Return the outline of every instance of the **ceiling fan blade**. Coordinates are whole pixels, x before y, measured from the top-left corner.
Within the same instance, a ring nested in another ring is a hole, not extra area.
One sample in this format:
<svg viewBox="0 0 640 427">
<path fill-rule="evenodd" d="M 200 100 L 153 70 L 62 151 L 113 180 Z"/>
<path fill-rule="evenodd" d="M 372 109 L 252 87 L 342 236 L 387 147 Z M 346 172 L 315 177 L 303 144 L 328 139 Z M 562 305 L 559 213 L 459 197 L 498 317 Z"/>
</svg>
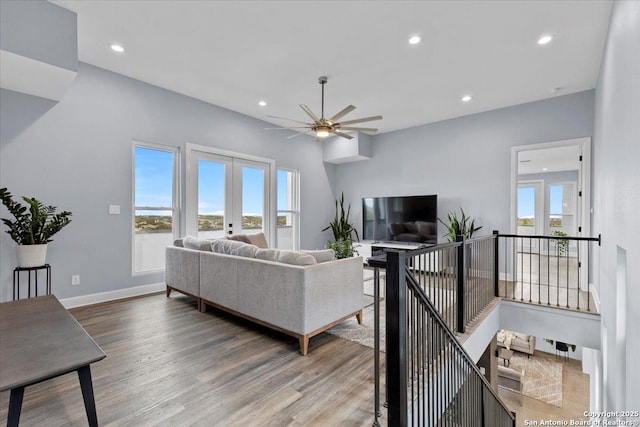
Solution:
<svg viewBox="0 0 640 427">
<path fill-rule="evenodd" d="M 383 118 L 382 116 L 378 115 L 379 116 L 374 116 L 365 118 L 357 119 L 338 123 L 340 126 L 345 125 L 347 125 L 359 123 L 370 121 L 379 120 Z"/>
<path fill-rule="evenodd" d="M 286 139 L 291 139 L 301 135 L 304 135 L 309 133 L 309 131 L 305 132 L 301 132 L 287 137 Z"/>
<path fill-rule="evenodd" d="M 372 132 L 376 132 L 379 130 L 376 128 L 370 128 L 354 127 L 344 126 L 346 127 L 340 126 L 338 130 L 348 130 L 355 131 Z"/>
<path fill-rule="evenodd" d="M 299 105 L 303 110 L 303 111 L 311 117 L 314 122 L 318 122 L 319 120 L 317 117 L 306 105 L 301 104 Z"/>
<path fill-rule="evenodd" d="M 353 136 L 347 134 L 339 131 L 340 130 L 334 130 L 330 132 L 334 134 L 350 140 L 351 139 L 353 139 Z"/>
<path fill-rule="evenodd" d="M 267 130 L 287 130 L 306 129 L 310 129 L 310 127 L 308 126 L 298 126 L 294 127 L 280 127 L 266 128 L 263 129 Z"/>
<path fill-rule="evenodd" d="M 279 119 L 282 119 L 292 121 L 298 123 L 308 125 L 312 125 L 309 123 L 307 123 L 300 121 L 288 118 L 276 116 L 271 115 L 267 115 L 267 117 Z"/>
<path fill-rule="evenodd" d="M 334 123 L 347 114 L 354 110 L 356 107 L 352 105 L 349 105 L 329 119 L 328 120 L 329 122 Z"/>
</svg>

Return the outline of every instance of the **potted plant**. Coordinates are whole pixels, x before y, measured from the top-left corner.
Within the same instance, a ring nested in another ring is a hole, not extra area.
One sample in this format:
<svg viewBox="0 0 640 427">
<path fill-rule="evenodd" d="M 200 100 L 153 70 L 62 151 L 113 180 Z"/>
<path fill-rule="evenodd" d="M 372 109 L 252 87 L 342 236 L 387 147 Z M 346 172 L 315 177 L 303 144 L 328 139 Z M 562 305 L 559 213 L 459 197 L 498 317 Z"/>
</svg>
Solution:
<svg viewBox="0 0 640 427">
<path fill-rule="evenodd" d="M 568 250 L 569 241 L 566 239 L 552 239 L 551 242 L 555 244 L 559 256 L 563 256 L 567 254 Z M 552 230 L 551 235 L 559 237 L 568 237 L 567 233 L 559 230 Z"/>
<path fill-rule="evenodd" d="M 47 244 L 52 241 L 52 237 L 70 222 L 71 212 L 65 211 L 56 214 L 56 207 L 44 205 L 35 198 L 22 197 L 27 206 L 13 200 L 11 193 L 5 188 L 0 188 L 0 199 L 14 219 L 1 218 L 8 227 L 6 231 L 18 245 L 18 267 L 35 267 L 44 265 L 46 260 Z"/>
<path fill-rule="evenodd" d="M 461 215 L 459 219 L 456 211 L 448 213 L 448 224 L 441 219 L 437 220 L 447 227 L 447 233 L 444 237 L 446 236 L 450 242 L 455 242 L 458 235 L 462 235 L 466 239 L 471 237 L 477 231 L 483 227 L 481 226 L 475 227 L 475 220 L 472 220 L 471 217 L 467 217 L 462 208 L 460 207 Z"/>
<path fill-rule="evenodd" d="M 331 229 L 335 240 L 333 242 L 329 241 L 328 244 L 329 248 L 334 250 L 337 259 L 352 257 L 354 253 L 353 236 L 355 235 L 356 240 L 359 240 L 358 232 L 349 221 L 350 213 L 350 204 L 345 211 L 344 202 L 344 195 L 342 192 L 340 199 L 336 199 L 335 206 L 335 215 L 334 220 L 329 223 L 330 224 L 321 231 L 325 231 Z"/>
</svg>

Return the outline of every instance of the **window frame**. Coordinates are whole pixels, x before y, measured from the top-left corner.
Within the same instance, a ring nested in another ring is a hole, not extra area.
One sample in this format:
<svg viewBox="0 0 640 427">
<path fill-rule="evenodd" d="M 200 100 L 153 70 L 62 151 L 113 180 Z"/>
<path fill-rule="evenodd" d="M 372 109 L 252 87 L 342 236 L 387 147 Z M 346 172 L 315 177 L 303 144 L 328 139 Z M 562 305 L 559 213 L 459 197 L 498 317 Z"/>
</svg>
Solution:
<svg viewBox="0 0 640 427">
<path fill-rule="evenodd" d="M 165 272 L 166 267 L 158 269 L 136 271 L 135 245 L 136 241 L 136 210 L 145 210 L 172 211 L 172 235 L 174 240 L 178 238 L 180 234 L 180 188 L 181 190 L 180 179 L 181 175 L 180 168 L 181 163 L 180 154 L 180 148 L 176 146 L 146 141 L 132 140 L 132 175 L 131 208 L 131 271 L 132 277 L 136 277 Z M 164 207 L 136 206 L 135 202 L 136 188 L 135 170 L 136 166 L 136 149 L 137 147 L 153 150 L 169 152 L 173 154 L 172 189 L 172 207 Z"/>
<path fill-rule="evenodd" d="M 300 250 L 300 221 L 301 217 L 300 212 L 300 171 L 297 169 L 282 167 L 276 167 L 276 215 L 275 217 L 276 233 L 275 237 L 276 247 L 278 247 L 279 242 L 277 241 L 278 237 L 277 228 L 278 230 L 278 217 L 279 213 L 292 214 L 292 222 L 293 234 L 292 238 L 293 242 L 293 250 Z M 279 210 L 277 205 L 278 195 L 277 175 L 280 170 L 288 173 L 292 173 L 293 177 L 292 182 L 292 191 L 291 191 L 293 200 L 292 203 L 295 209 Z"/>
</svg>

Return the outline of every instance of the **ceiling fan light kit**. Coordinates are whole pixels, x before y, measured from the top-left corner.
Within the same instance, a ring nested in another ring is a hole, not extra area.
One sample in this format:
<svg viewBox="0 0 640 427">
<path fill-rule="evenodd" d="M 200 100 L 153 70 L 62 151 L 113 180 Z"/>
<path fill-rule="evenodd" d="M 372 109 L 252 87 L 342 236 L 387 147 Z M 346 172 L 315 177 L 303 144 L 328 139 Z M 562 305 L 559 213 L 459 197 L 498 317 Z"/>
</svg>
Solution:
<svg viewBox="0 0 640 427">
<path fill-rule="evenodd" d="M 284 129 L 297 131 L 297 133 L 287 138 L 290 139 L 302 135 L 314 132 L 317 142 L 332 134 L 348 139 L 352 139 L 354 137 L 342 131 L 376 132 L 378 128 L 366 128 L 349 126 L 355 124 L 382 119 L 381 115 L 341 122 L 337 122 L 357 107 L 351 105 L 347 106 L 329 119 L 324 118 L 324 87 L 328 80 L 326 76 L 321 76 L 318 80 L 322 88 L 321 109 L 321 114 L 319 119 L 310 108 L 303 104 L 300 104 L 300 108 L 312 119 L 311 123 L 270 115 L 268 117 L 288 120 L 305 126 L 298 126 L 279 128 L 265 128 L 268 130 Z M 307 129 L 302 132 L 301 129 Z"/>
</svg>

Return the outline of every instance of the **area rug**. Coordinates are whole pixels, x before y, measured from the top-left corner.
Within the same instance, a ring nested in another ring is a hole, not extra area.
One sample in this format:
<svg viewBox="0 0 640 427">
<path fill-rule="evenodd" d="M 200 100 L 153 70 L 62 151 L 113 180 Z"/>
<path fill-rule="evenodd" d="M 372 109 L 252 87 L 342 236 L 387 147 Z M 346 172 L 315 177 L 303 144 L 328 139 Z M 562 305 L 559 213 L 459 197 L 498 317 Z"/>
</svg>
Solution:
<svg viewBox="0 0 640 427">
<path fill-rule="evenodd" d="M 372 296 L 368 295 L 364 295 L 364 303 L 365 307 L 363 311 L 363 324 L 358 324 L 356 319 L 353 317 L 341 323 L 327 331 L 328 333 L 350 341 L 356 342 L 367 347 L 374 348 L 374 300 Z M 385 329 L 384 300 L 381 299 L 380 308 L 380 349 L 384 353 L 385 345 Z"/>
<path fill-rule="evenodd" d="M 562 407 L 562 390 L 563 364 L 543 357 L 534 357 L 527 358 L 525 354 L 514 353 L 510 361 L 509 367 L 520 372 L 524 369 L 523 388 L 523 395 L 558 407 Z"/>
</svg>

